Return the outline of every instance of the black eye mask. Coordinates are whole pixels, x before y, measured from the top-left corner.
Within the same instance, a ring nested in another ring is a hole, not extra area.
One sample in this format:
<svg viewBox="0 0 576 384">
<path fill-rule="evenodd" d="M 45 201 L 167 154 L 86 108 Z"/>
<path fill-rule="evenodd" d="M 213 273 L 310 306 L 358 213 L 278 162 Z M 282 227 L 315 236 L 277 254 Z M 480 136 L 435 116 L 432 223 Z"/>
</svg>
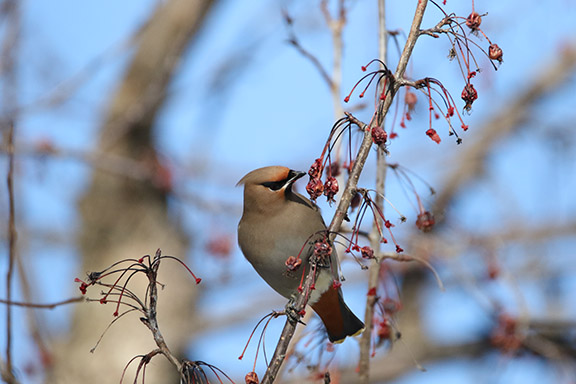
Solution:
<svg viewBox="0 0 576 384">
<path fill-rule="evenodd" d="M 283 188 L 286 184 L 287 180 L 282 180 L 280 181 L 272 182 L 268 182 L 262 183 L 262 185 L 272 190 L 273 191 L 277 191 Z"/>
</svg>

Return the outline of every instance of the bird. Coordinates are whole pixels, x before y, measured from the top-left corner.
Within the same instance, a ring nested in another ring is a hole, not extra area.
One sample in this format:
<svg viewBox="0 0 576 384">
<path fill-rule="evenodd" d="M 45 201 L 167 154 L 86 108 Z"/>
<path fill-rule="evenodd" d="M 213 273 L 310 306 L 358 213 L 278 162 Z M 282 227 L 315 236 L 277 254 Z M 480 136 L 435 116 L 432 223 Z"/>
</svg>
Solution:
<svg viewBox="0 0 576 384">
<path fill-rule="evenodd" d="M 337 255 L 335 249 L 327 241 L 327 229 L 318 207 L 304 196 L 292 190 L 294 182 L 304 176 L 305 172 L 295 171 L 283 166 L 269 166 L 254 170 L 245 175 L 236 186 L 244 185 L 243 213 L 238 226 L 238 242 L 243 254 L 263 280 L 279 294 L 289 299 L 296 294 L 304 273 L 309 272 L 309 260 L 317 243 L 328 245 L 328 250 L 332 249 L 328 263 L 319 263 L 314 289 L 310 294 L 308 303 L 319 316 L 325 326 L 329 340 L 333 343 L 342 343 L 347 336 L 356 336 L 364 330 L 364 324 L 349 308 L 344 301 L 337 269 Z M 300 269 L 289 268 L 288 259 L 301 261 Z"/>
</svg>

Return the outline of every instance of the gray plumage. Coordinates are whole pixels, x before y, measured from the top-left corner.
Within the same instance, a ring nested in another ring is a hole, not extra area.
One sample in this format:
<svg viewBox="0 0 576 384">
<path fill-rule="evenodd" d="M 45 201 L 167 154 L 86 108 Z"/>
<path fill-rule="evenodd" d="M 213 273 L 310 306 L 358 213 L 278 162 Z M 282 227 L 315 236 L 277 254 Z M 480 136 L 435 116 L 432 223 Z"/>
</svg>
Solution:
<svg viewBox="0 0 576 384">
<path fill-rule="evenodd" d="M 243 214 L 238 227 L 238 242 L 246 258 L 265 281 L 276 291 L 287 298 L 296 293 L 303 274 L 308 272 L 308 260 L 316 240 L 326 237 L 326 226 L 316 205 L 301 195 L 292 191 L 292 184 L 306 173 L 292 171 L 285 167 L 274 166 L 257 169 L 249 173 L 237 183 L 244 186 L 244 205 Z M 319 269 L 314 290 L 309 299 L 309 303 L 320 316 L 326 326 L 330 340 L 334 342 L 341 342 L 347 336 L 360 333 L 365 325 L 349 310 L 343 300 L 340 288 L 332 285 L 338 279 L 336 254 L 334 250 L 331 256 L 331 265 Z M 289 271 L 285 261 L 291 256 L 296 258 L 299 254 L 302 259 L 302 266 L 295 271 Z"/>
</svg>

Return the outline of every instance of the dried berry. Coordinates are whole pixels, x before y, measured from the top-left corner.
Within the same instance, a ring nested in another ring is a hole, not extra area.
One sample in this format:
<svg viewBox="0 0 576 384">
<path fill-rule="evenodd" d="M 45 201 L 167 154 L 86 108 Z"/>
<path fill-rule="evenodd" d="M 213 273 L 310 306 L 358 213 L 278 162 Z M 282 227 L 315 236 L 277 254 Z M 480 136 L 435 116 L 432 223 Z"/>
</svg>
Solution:
<svg viewBox="0 0 576 384">
<path fill-rule="evenodd" d="M 314 253 L 316 257 L 321 260 L 325 260 L 329 259 L 331 254 L 332 254 L 332 248 L 328 242 L 326 241 L 328 240 L 324 240 L 320 241 L 317 241 L 314 245 Z"/>
<path fill-rule="evenodd" d="M 492 60 L 496 60 L 500 63 L 502 63 L 503 59 L 503 52 L 501 48 L 496 44 L 491 44 L 489 47 L 489 58 Z"/>
<path fill-rule="evenodd" d="M 416 225 L 418 229 L 424 232 L 428 232 L 432 230 L 433 226 L 435 225 L 435 221 L 434 217 L 432 213 L 428 211 L 426 211 L 421 213 L 417 216 Z"/>
<path fill-rule="evenodd" d="M 260 382 L 258 377 L 256 373 L 254 372 L 249 372 L 245 377 L 245 383 L 248 384 L 259 384 Z"/>
<path fill-rule="evenodd" d="M 328 197 L 327 198 L 329 202 L 334 202 L 334 196 L 338 193 L 339 189 L 338 183 L 336 178 L 331 176 L 330 177 L 329 176 L 324 184 L 324 195 Z"/>
<path fill-rule="evenodd" d="M 387 140 L 387 134 L 383 128 L 379 126 L 375 126 L 373 127 L 372 128 L 371 133 L 373 141 L 376 145 L 380 146 L 384 145 Z"/>
<path fill-rule="evenodd" d="M 482 20 L 481 16 L 476 12 L 472 12 L 468 17 L 466 20 L 466 25 L 473 31 L 474 31 L 478 30 L 481 24 Z"/>
<path fill-rule="evenodd" d="M 302 263 L 302 259 L 294 257 L 295 256 L 290 256 L 285 262 L 285 264 L 288 270 L 291 271 L 295 271 L 299 268 Z"/>
<path fill-rule="evenodd" d="M 374 251 L 371 247 L 367 246 L 365 246 L 361 248 L 361 254 L 363 258 L 368 259 L 373 259 L 374 257 Z"/>
<path fill-rule="evenodd" d="M 324 189 L 324 185 L 320 179 L 318 178 L 312 178 L 309 182 L 306 187 L 306 191 L 307 191 L 312 201 L 315 201 L 318 197 L 322 195 Z"/>
<path fill-rule="evenodd" d="M 322 173 L 322 167 L 323 159 L 321 158 L 317 158 L 314 162 L 310 168 L 308 172 L 309 176 L 313 179 L 320 177 Z"/>
<path fill-rule="evenodd" d="M 474 87 L 471 83 L 467 83 L 462 92 L 461 97 L 465 102 L 466 103 L 464 108 L 466 111 L 470 111 L 472 106 L 472 104 L 478 97 L 478 96 L 477 92 Z"/>
<path fill-rule="evenodd" d="M 428 135 L 432 140 L 438 144 L 440 144 L 441 140 L 441 139 L 436 131 L 432 128 L 431 128 L 426 131 L 426 135 Z"/>
</svg>

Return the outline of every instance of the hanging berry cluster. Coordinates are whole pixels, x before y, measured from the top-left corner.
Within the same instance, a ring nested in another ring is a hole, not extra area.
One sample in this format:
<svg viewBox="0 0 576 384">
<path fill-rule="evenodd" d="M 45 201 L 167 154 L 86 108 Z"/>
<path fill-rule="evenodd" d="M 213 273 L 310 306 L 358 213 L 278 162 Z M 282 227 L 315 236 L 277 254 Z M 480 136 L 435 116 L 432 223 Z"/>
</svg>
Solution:
<svg viewBox="0 0 576 384">
<path fill-rule="evenodd" d="M 326 196 L 327 200 L 330 204 L 335 202 L 335 197 L 340 189 L 337 177 L 341 175 L 341 170 L 344 169 L 350 171 L 353 161 L 351 157 L 351 153 L 349 154 L 348 161 L 341 165 L 339 159 L 339 153 L 333 158 L 332 152 L 337 141 L 346 133 L 348 133 L 349 143 L 349 149 L 351 145 L 352 124 L 348 117 L 344 117 L 336 122 L 333 127 L 320 157 L 314 160 L 308 171 L 309 179 L 306 190 L 311 200 L 315 202 L 322 195 Z"/>
<path fill-rule="evenodd" d="M 362 71 L 366 72 L 373 63 L 377 63 L 379 68 L 364 75 L 353 87 L 350 93 L 344 98 L 344 102 L 348 103 L 357 87 L 362 83 L 366 83 L 364 88 L 358 97 L 363 98 L 367 90 L 372 84 L 376 84 L 376 100 L 384 100 L 393 88 L 393 84 L 399 85 L 398 89 L 403 89 L 404 98 L 396 98 L 396 111 L 389 133 L 383 126 L 371 127 L 373 140 L 377 145 L 382 146 L 389 140 L 397 138 L 398 134 L 395 129 L 399 106 L 403 105 L 399 124 L 400 128 L 405 128 L 408 121 L 412 121 L 412 116 L 419 97 L 411 89 L 416 89 L 423 93 L 428 103 L 429 117 L 429 127 L 424 133 L 433 141 L 440 145 L 441 137 L 433 126 L 433 121 L 442 118 L 448 123 L 448 134 L 456 136 L 458 145 L 461 141 L 452 125 L 452 117 L 457 116 L 461 128 L 465 131 L 469 128 L 464 122 L 453 98 L 440 81 L 429 77 L 413 81 L 406 79 L 396 78 L 381 60 L 372 60 L 366 66 L 362 66 Z M 481 28 L 483 15 L 478 14 L 474 9 L 466 18 L 452 14 L 448 14 L 436 3 L 432 1 L 444 15 L 443 19 L 433 28 L 421 30 L 420 35 L 428 35 L 436 38 L 443 34 L 447 36 L 451 44 L 448 58 L 457 60 L 464 80 L 464 86 L 461 92 L 460 97 L 464 103 L 462 110 L 467 113 L 471 112 L 473 104 L 479 98 L 479 94 L 471 80 L 480 72 L 480 67 L 473 50 L 479 51 L 489 58 L 494 70 L 498 69 L 497 64 L 503 63 L 503 51 L 499 46 L 491 41 Z M 487 49 L 471 38 L 470 34 L 488 41 Z"/>
</svg>

